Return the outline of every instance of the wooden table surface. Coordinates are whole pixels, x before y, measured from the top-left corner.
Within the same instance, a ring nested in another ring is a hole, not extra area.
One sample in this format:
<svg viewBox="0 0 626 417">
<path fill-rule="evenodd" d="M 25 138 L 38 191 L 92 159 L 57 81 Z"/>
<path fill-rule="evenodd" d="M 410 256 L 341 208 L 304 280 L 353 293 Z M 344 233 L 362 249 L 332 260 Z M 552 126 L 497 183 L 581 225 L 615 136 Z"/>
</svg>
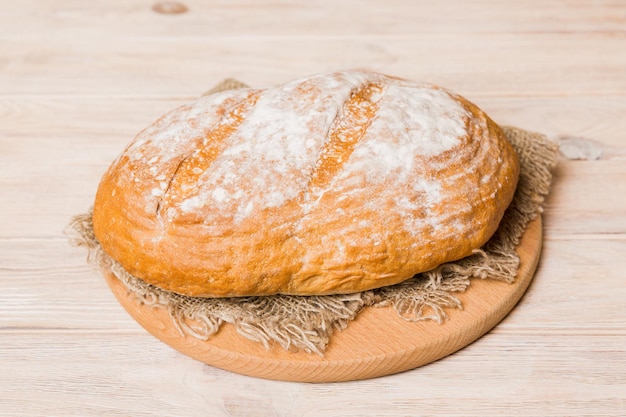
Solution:
<svg viewBox="0 0 626 417">
<path fill-rule="evenodd" d="M 38 1 L 3 1 L 0 10 L 0 416 L 362 416 L 626 415 L 626 2 L 566 0 L 495 1 L 319 1 L 183 0 L 187 10 L 180 14 L 156 12 L 151 1 L 121 0 L 90 2 L 75 0 Z M 556 168 L 553 189 L 544 211 L 544 253 L 532 286 L 514 311 L 493 331 L 458 353 L 424 367 L 392 376 L 349 383 L 312 384 L 265 381 L 209 367 L 179 354 L 146 333 L 118 305 L 99 273 L 85 262 L 85 251 L 68 245 L 62 231 L 72 215 L 89 208 L 102 172 L 136 133 L 167 110 L 189 101 L 225 77 L 235 77 L 255 86 L 267 86 L 312 73 L 345 68 L 364 68 L 443 85 L 473 100 L 498 122 L 539 131 L 562 141 L 564 154 Z"/>
</svg>

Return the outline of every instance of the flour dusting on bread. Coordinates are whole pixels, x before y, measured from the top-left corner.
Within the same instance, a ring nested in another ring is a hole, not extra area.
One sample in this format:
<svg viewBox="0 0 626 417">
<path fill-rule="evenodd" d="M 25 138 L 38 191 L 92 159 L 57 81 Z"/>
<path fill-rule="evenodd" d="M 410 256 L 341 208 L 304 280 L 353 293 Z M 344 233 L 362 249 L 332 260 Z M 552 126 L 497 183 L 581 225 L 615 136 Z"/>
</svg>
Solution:
<svg viewBox="0 0 626 417">
<path fill-rule="evenodd" d="M 497 125 L 473 104 L 445 89 L 364 71 L 321 74 L 267 89 L 241 89 L 210 95 L 172 111 L 141 132 L 105 175 L 98 194 L 93 223 L 106 251 L 134 274 L 166 289 L 191 295 L 210 296 L 259 295 L 275 293 L 318 294 L 360 291 L 402 281 L 417 273 L 469 254 L 491 236 L 513 195 L 519 169 L 516 156 Z"/>
</svg>

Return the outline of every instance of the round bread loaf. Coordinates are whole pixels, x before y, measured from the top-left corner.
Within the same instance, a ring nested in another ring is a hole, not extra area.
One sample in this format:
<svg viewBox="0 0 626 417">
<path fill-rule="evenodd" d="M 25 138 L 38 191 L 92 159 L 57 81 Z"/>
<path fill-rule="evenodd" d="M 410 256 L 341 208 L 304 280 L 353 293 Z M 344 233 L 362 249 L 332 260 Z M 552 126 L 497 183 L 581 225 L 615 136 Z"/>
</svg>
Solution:
<svg viewBox="0 0 626 417">
<path fill-rule="evenodd" d="M 518 185 L 519 160 L 499 127 L 474 104 L 442 88 L 363 71 L 320 74 L 268 89 L 238 89 L 210 95 L 173 110 L 142 131 L 105 173 L 98 189 L 93 212 L 93 229 L 105 252 L 136 277 L 169 291 L 192 296 L 213 297 L 283 294 L 310 295 L 357 292 L 397 283 L 441 264 L 468 256 L 492 237 Z"/>
</svg>

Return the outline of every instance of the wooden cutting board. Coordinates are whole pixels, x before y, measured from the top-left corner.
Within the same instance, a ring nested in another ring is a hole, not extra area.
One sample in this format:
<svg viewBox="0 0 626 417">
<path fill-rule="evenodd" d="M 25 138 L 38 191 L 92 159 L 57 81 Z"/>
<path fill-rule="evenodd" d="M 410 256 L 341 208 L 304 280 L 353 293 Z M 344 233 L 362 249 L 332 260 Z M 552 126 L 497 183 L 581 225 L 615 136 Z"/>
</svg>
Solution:
<svg viewBox="0 0 626 417">
<path fill-rule="evenodd" d="M 511 311 L 529 286 L 539 261 L 542 243 L 541 218 L 530 224 L 517 250 L 521 258 L 521 265 L 515 282 L 511 284 L 490 280 L 473 279 L 468 290 L 458 296 L 463 304 L 463 310 L 447 309 L 449 318 L 442 324 L 431 322 L 410 322 L 400 318 L 393 309 L 368 307 L 343 331 L 334 333 L 324 356 L 302 352 L 287 352 L 277 345 L 268 351 L 260 344 L 238 335 L 232 325 L 226 324 L 208 341 L 202 341 L 190 336 L 181 336 L 174 326 L 167 312 L 163 309 L 139 304 L 118 279 L 109 272 L 105 272 L 106 279 L 115 296 L 131 316 L 150 333 L 173 348 L 184 354 L 210 365 L 246 375 L 278 380 L 308 382 L 331 382 L 363 379 L 392 374 L 421 366 L 446 356 L 470 344 L 495 326 Z"/>
</svg>

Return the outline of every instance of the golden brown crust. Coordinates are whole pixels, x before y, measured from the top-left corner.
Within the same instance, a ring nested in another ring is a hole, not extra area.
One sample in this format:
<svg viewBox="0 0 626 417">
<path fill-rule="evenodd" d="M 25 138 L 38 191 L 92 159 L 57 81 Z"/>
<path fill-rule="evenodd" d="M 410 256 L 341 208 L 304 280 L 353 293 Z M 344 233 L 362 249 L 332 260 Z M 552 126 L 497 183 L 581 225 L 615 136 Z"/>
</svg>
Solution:
<svg viewBox="0 0 626 417">
<path fill-rule="evenodd" d="M 311 77 L 266 90 L 234 90 L 205 97 L 192 104 L 171 111 L 142 132 L 102 177 L 94 207 L 94 231 L 105 251 L 133 275 L 167 290 L 193 296 L 222 297 L 283 293 L 303 295 L 355 292 L 397 283 L 440 264 L 467 256 L 484 244 L 495 231 L 517 185 L 520 162 L 499 127 L 471 102 L 439 88 L 366 72 L 342 72 Z"/>
</svg>

